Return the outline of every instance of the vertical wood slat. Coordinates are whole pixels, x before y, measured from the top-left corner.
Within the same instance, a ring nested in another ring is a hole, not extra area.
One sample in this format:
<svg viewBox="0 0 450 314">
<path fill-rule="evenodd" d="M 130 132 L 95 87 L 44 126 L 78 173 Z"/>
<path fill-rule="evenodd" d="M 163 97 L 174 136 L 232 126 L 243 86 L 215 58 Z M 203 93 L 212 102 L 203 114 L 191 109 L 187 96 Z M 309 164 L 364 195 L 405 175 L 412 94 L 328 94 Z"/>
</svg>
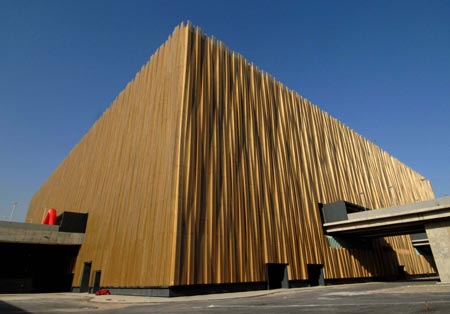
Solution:
<svg viewBox="0 0 450 314">
<path fill-rule="evenodd" d="M 420 175 L 315 106 L 248 62 L 243 57 L 228 50 L 222 43 L 207 37 L 197 29 L 193 29 L 189 39 L 186 84 L 192 87 L 185 90 L 186 126 L 183 130 L 180 159 L 182 163 L 179 185 L 185 196 L 179 203 L 178 237 L 174 282 L 179 285 L 212 283 L 253 282 L 265 280 L 265 263 L 288 263 L 290 279 L 307 279 L 306 264 L 311 263 L 324 264 L 326 278 L 346 278 L 380 276 L 397 270 L 385 266 L 386 258 L 383 253 L 388 245 L 399 253 L 393 253 L 398 261 L 410 274 L 429 273 L 434 271 L 425 259 L 415 253 L 408 236 L 391 237 L 380 241 L 374 251 L 329 248 L 322 231 L 317 203 L 326 203 L 342 199 L 375 208 L 427 199 L 434 197 L 430 186 L 423 183 Z M 393 184 L 402 194 L 396 198 L 391 198 L 389 188 Z"/>
<path fill-rule="evenodd" d="M 248 62 L 243 57 L 228 50 L 224 44 L 206 37 L 198 28 L 181 25 L 158 50 L 33 197 L 27 219 L 40 220 L 44 208 L 55 207 L 60 210 L 89 212 L 87 235 L 76 263 L 74 285 L 78 285 L 83 261 L 92 260 L 94 269 L 102 269 L 102 286 L 154 286 L 265 281 L 265 263 L 288 263 L 289 279 L 307 279 L 307 263 L 324 263 L 326 278 L 344 278 L 378 276 L 389 271 L 384 264 L 383 250 L 388 246 L 394 248 L 396 257 L 409 273 L 426 273 L 434 271 L 423 257 L 416 256 L 408 236 L 394 237 L 379 241 L 374 251 L 329 248 L 323 235 L 317 205 L 342 199 L 375 208 L 427 199 L 434 196 L 428 183 L 421 180 L 420 175 Z M 389 186 L 395 186 L 395 197 Z"/>
<path fill-rule="evenodd" d="M 75 265 L 74 286 L 78 286 L 83 261 L 92 261 L 93 269 L 102 269 L 101 285 L 106 286 L 170 286 L 174 257 L 173 253 L 175 233 L 174 220 L 176 210 L 176 184 L 179 161 L 176 157 L 179 144 L 183 82 L 183 76 L 178 74 L 185 72 L 187 27 L 181 25 L 175 29 L 170 38 L 158 50 L 100 118 L 57 168 L 32 199 L 26 221 L 39 221 L 44 208 L 55 207 L 58 211 L 89 212 L 86 236 Z"/>
</svg>

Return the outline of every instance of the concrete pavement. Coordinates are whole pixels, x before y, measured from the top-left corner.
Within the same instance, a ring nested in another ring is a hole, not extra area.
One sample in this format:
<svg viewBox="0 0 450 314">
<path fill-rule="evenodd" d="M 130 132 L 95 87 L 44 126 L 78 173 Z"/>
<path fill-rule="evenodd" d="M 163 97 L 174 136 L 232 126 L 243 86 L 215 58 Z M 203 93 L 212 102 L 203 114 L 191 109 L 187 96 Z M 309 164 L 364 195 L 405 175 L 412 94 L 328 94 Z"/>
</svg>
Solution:
<svg viewBox="0 0 450 314">
<path fill-rule="evenodd" d="M 381 282 L 358 284 L 321 287 L 259 291 L 167 298 L 111 295 L 103 296 L 97 296 L 86 294 L 67 293 L 47 294 L 0 295 L 0 313 L 32 313 L 36 314 L 77 312 L 78 313 L 205 313 L 312 313 L 381 313 L 386 314 L 419 313 L 450 313 L 450 284 L 439 284 L 430 281 L 416 282 Z"/>
</svg>

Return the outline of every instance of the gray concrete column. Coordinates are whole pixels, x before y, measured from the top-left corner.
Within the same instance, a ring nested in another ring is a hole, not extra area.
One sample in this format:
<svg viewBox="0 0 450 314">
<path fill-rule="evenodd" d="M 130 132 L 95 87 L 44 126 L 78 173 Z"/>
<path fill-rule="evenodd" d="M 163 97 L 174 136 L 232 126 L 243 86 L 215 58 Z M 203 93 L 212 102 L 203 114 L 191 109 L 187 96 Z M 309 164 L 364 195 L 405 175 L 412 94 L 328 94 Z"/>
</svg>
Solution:
<svg viewBox="0 0 450 314">
<path fill-rule="evenodd" d="M 444 220 L 446 221 L 439 222 L 427 223 L 425 226 L 427 235 L 437 268 L 440 278 L 441 282 L 450 283 L 450 220 Z"/>
</svg>

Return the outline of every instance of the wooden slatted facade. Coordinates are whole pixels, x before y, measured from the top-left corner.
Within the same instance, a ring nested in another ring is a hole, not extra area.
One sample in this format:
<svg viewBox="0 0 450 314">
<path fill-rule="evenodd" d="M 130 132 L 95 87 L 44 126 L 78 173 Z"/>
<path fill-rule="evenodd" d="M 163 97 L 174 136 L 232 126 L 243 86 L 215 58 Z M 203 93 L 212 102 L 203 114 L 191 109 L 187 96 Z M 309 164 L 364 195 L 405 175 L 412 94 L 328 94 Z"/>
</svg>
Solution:
<svg viewBox="0 0 450 314">
<path fill-rule="evenodd" d="M 318 204 L 345 200 L 368 207 L 377 208 L 434 198 L 431 186 L 423 177 L 306 100 L 215 40 L 207 37 L 197 28 L 181 24 L 159 49 L 37 192 L 30 203 L 27 221 L 40 221 L 46 208 L 54 207 L 60 210 L 89 213 L 86 235 L 75 266 L 74 286 L 79 286 L 83 262 L 92 260 L 92 268 L 102 270 L 101 285 L 108 287 L 158 287 L 188 285 L 259 282 L 266 282 L 266 263 L 287 263 L 289 280 L 307 280 L 307 264 L 324 264 L 325 279 L 377 277 L 396 273 L 398 263 L 411 275 L 436 272 L 423 256 L 416 254 L 407 235 L 376 240 L 373 249 L 330 248 L 322 230 Z"/>
</svg>

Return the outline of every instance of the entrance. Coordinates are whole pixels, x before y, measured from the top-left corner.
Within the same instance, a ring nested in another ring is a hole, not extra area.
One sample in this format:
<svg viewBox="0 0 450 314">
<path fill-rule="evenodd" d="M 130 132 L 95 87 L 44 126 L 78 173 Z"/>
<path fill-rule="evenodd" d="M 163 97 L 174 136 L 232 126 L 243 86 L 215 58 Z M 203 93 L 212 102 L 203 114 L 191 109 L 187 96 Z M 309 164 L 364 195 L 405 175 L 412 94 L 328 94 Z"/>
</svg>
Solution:
<svg viewBox="0 0 450 314">
<path fill-rule="evenodd" d="M 308 278 L 308 282 L 310 286 L 323 286 L 325 285 L 323 271 L 323 265 L 321 264 L 307 264 Z"/>
<path fill-rule="evenodd" d="M 54 245 L 27 243 L 10 243 L 0 242 L 0 251 L 2 255 L 0 259 L 0 293 L 38 293 L 61 292 L 67 292 L 71 291 L 73 276 L 73 267 L 80 247 L 76 245 Z"/>
<path fill-rule="evenodd" d="M 84 264 L 81 281 L 80 286 L 80 292 L 89 292 L 90 276 L 92 264 L 92 262 L 85 262 Z"/>
<path fill-rule="evenodd" d="M 100 290 L 100 284 L 101 272 L 102 271 L 98 270 L 94 272 L 94 276 L 93 291 L 91 292 L 95 293 Z"/>
<path fill-rule="evenodd" d="M 402 265 L 399 265 L 398 268 L 398 279 L 401 280 L 406 280 L 407 278 L 407 274 L 404 268 L 406 266 Z"/>
<path fill-rule="evenodd" d="M 271 289 L 288 288 L 289 286 L 287 270 L 287 264 L 282 264 L 268 263 L 267 266 L 266 271 L 267 285 L 267 289 Z"/>
</svg>

